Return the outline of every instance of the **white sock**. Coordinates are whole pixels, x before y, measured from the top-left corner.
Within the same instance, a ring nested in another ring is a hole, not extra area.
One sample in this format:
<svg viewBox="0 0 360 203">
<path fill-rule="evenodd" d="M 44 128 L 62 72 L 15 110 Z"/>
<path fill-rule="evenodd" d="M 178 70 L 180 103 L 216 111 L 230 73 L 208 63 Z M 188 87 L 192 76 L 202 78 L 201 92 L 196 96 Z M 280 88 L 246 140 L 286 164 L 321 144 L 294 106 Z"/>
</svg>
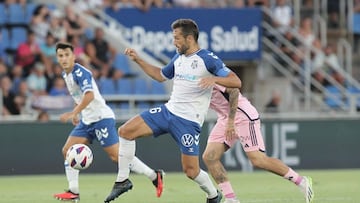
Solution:
<svg viewBox="0 0 360 203">
<path fill-rule="evenodd" d="M 211 199 L 217 196 L 217 190 L 213 184 L 208 174 L 204 171 L 200 169 L 200 173 L 198 175 L 194 180 L 195 182 L 199 184 L 200 188 L 207 193 L 207 198 Z"/>
<path fill-rule="evenodd" d="M 129 178 L 130 168 L 129 169 L 131 161 L 133 160 L 135 156 L 135 152 L 136 144 L 135 140 L 127 140 L 120 137 L 119 151 L 118 168 L 118 174 L 116 180 L 116 182 L 122 182 L 127 179 Z"/>
<path fill-rule="evenodd" d="M 130 170 L 134 172 L 139 174 L 143 174 L 147 176 L 150 180 L 154 180 L 156 179 L 156 175 L 155 171 L 148 166 L 135 156 L 133 160 L 131 161 L 130 166 Z"/>
<path fill-rule="evenodd" d="M 79 170 L 74 169 L 71 167 L 70 166 L 66 160 L 65 160 L 64 164 L 65 168 L 65 172 L 68 182 L 69 186 L 69 190 L 74 193 L 79 194 L 79 181 L 78 183 L 79 175 Z"/>
</svg>

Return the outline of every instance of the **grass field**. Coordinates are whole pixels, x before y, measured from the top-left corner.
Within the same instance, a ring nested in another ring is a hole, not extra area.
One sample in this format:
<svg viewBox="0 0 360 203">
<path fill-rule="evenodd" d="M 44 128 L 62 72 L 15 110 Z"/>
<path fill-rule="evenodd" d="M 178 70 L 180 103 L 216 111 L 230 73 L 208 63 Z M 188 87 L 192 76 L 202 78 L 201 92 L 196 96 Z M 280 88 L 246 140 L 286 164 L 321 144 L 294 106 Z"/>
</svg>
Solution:
<svg viewBox="0 0 360 203">
<path fill-rule="evenodd" d="M 302 195 L 297 188 L 291 183 L 270 173 L 260 171 L 252 173 L 247 173 L 233 172 L 229 173 L 234 188 L 242 203 L 301 203 L 305 202 Z M 155 197 L 155 190 L 151 183 L 145 176 L 137 175 L 132 175 L 131 179 L 134 184 L 133 190 L 119 197 L 114 203 L 118 202 L 135 203 L 205 203 L 205 193 L 202 192 L 195 183 L 189 180 L 182 173 L 166 173 L 165 180 L 165 189 L 161 198 Z M 64 175 L 37 175 L 33 176 L 0 176 L 0 202 L 5 203 L 23 203 L 27 202 L 40 203 L 58 202 L 58 200 L 53 199 L 52 194 L 59 192 L 66 188 L 67 184 L 66 179 Z M 313 170 L 299 171 L 304 175 L 312 176 L 315 192 L 315 203 L 360 203 L 360 169 L 358 170 Z M 80 177 L 81 199 L 81 203 L 101 203 L 110 191 L 116 174 L 82 174 Z"/>
</svg>

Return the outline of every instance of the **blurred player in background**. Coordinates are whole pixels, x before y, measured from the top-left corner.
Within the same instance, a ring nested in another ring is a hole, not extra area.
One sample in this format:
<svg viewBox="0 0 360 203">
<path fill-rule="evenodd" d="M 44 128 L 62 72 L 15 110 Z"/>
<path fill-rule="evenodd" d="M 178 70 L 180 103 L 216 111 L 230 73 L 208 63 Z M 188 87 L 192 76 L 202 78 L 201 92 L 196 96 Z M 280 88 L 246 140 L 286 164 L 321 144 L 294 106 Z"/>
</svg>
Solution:
<svg viewBox="0 0 360 203">
<path fill-rule="evenodd" d="M 302 176 L 287 166 L 279 159 L 268 157 L 265 153 L 265 147 L 260 128 L 260 118 L 258 113 L 254 106 L 243 96 L 237 88 L 227 88 L 219 85 L 215 85 L 211 99 L 210 108 L 216 111 L 218 118 L 216 123 L 209 136 L 207 145 L 203 155 L 203 159 L 210 173 L 225 196 L 225 203 L 240 203 L 233 190 L 225 169 L 220 160 L 224 153 L 235 144 L 236 140 L 240 140 L 242 146 L 253 166 L 266 170 L 283 177 L 288 180 L 296 184 L 304 194 L 307 203 L 311 203 L 314 196 L 312 185 L 312 181 L 310 177 Z"/>
<path fill-rule="evenodd" d="M 56 46 L 56 54 L 58 62 L 63 69 L 63 77 L 68 89 L 76 104 L 73 111 L 64 113 L 60 117 L 60 121 L 65 122 L 71 119 L 75 127 L 71 132 L 62 150 L 64 158 L 68 149 L 75 144 L 90 144 L 94 139 L 98 140 L 101 145 L 112 161 L 117 162 L 119 157 L 119 138 L 116 129 L 115 115 L 110 107 L 106 105 L 105 101 L 100 94 L 94 79 L 90 71 L 81 65 L 75 62 L 75 58 L 74 49 L 72 45 L 65 43 L 58 43 Z M 157 196 L 160 197 L 163 187 L 162 178 L 163 174 L 162 170 L 153 170 L 146 165 L 135 156 L 131 161 L 128 166 L 131 170 L 137 173 L 144 174 L 152 181 L 157 190 Z M 69 186 L 68 190 L 63 193 L 55 194 L 54 197 L 60 200 L 66 200 L 79 201 L 79 171 L 70 167 L 65 159 L 65 171 Z M 78 118 L 81 113 L 81 120 Z"/>
<path fill-rule="evenodd" d="M 126 167 L 133 158 L 135 153 L 135 139 L 146 136 L 152 136 L 157 137 L 163 134 L 169 133 L 175 141 L 180 149 L 181 153 L 181 162 L 183 170 L 187 177 L 196 182 L 199 186 L 207 195 L 206 203 L 219 203 L 222 197 L 213 184 L 210 178 L 206 172 L 200 169 L 199 162 L 199 148 L 200 130 L 209 106 L 212 87 L 215 83 L 232 87 L 240 87 L 240 79 L 230 70 L 225 65 L 220 59 L 211 52 L 199 48 L 198 41 L 199 32 L 197 24 L 192 19 L 178 19 L 172 23 L 174 44 L 178 52 L 173 58 L 165 67 L 161 68 L 151 65 L 140 58 L 134 49 L 127 48 L 124 53 L 140 66 L 145 73 L 155 80 L 163 83 L 165 80 L 174 79 L 173 90 L 169 101 L 165 104 L 141 113 L 132 118 L 119 128 L 119 135 L 123 138 L 120 142 L 120 148 L 119 173 L 113 188 L 105 202 L 109 202 L 133 187 L 129 177 L 129 169 Z M 212 80 L 202 81 L 202 78 L 212 76 Z"/>
</svg>

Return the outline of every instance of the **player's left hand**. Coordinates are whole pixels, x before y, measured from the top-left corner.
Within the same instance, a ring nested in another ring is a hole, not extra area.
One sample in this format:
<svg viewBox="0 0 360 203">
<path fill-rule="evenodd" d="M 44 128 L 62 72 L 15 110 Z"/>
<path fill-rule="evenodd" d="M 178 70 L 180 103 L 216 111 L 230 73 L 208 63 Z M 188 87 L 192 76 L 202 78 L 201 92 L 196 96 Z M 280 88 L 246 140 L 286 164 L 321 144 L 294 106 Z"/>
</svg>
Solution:
<svg viewBox="0 0 360 203">
<path fill-rule="evenodd" d="M 228 124 L 226 130 L 226 140 L 229 141 L 230 141 L 236 138 L 237 136 L 237 135 L 233 122 L 232 124 Z"/>
<path fill-rule="evenodd" d="M 66 122 L 71 119 L 73 119 L 74 116 L 76 116 L 72 113 L 74 112 L 67 112 L 61 115 L 60 116 L 60 121 L 62 122 Z"/>
<path fill-rule="evenodd" d="M 207 77 L 200 79 L 199 84 L 200 87 L 206 89 L 206 88 L 210 88 L 214 86 L 215 84 L 215 79 L 216 81 L 215 77 Z"/>
</svg>

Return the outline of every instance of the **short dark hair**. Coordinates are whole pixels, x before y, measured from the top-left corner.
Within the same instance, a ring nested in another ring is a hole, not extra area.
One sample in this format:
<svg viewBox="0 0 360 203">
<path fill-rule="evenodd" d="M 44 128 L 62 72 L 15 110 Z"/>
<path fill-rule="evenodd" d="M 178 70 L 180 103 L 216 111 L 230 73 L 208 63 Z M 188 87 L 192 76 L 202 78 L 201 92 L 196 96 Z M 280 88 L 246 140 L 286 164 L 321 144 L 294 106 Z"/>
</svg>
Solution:
<svg viewBox="0 0 360 203">
<path fill-rule="evenodd" d="M 196 42 L 197 42 L 199 35 L 199 31 L 198 26 L 195 21 L 194 21 L 191 19 L 178 19 L 174 21 L 171 26 L 173 28 L 171 29 L 181 28 L 182 33 L 184 37 L 189 36 L 187 35 L 192 35 L 194 38 Z"/>
<path fill-rule="evenodd" d="M 56 44 L 56 53 L 58 49 L 65 49 L 70 48 L 72 52 L 73 50 L 74 52 L 74 48 L 70 43 L 60 42 Z"/>
</svg>

